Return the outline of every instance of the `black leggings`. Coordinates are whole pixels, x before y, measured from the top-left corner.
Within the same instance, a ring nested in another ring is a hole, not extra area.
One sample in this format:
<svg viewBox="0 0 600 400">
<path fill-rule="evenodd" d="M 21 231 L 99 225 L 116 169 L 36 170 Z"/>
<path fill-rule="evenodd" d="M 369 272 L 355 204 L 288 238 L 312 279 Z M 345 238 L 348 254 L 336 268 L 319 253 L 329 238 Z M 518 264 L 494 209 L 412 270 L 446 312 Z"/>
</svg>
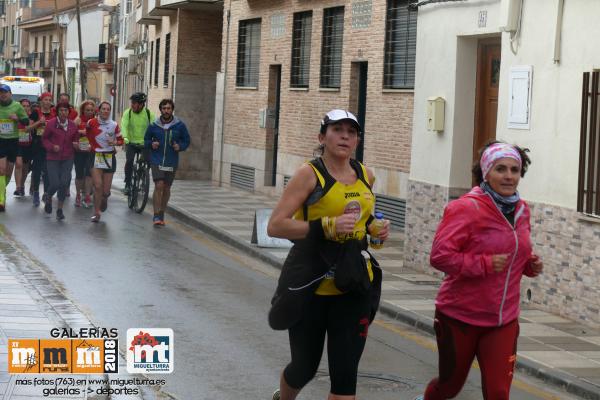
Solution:
<svg viewBox="0 0 600 400">
<path fill-rule="evenodd" d="M 284 370 L 284 377 L 288 385 L 296 389 L 301 389 L 315 376 L 321 359 L 326 335 L 331 387 L 330 393 L 338 395 L 355 395 L 359 362 L 365 345 L 368 332 L 370 309 L 370 300 L 368 295 L 362 295 L 351 293 L 342 295 L 326 296 L 315 295 L 304 312 L 303 318 L 289 330 L 289 336 L 292 360 Z"/>
</svg>

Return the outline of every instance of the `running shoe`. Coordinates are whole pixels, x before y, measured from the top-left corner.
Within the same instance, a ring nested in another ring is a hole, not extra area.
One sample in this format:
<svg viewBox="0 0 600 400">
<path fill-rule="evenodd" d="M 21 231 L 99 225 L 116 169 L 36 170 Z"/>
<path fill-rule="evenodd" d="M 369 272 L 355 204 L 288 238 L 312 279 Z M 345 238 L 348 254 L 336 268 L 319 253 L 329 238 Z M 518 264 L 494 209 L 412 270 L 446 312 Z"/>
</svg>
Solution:
<svg viewBox="0 0 600 400">
<path fill-rule="evenodd" d="M 47 214 L 51 214 L 52 212 L 52 203 L 51 199 L 47 199 L 47 201 L 45 203 L 44 209 Z"/>
<path fill-rule="evenodd" d="M 16 189 L 13 194 L 13 195 L 17 197 L 21 197 L 25 196 L 24 189 L 25 188 L 16 188 Z"/>
<path fill-rule="evenodd" d="M 39 192 L 35 191 L 32 196 L 33 196 L 33 205 L 34 207 L 38 207 L 40 204 L 40 199 Z"/>
<path fill-rule="evenodd" d="M 98 223 L 99 222 L 101 217 L 100 218 L 100 214 L 96 214 L 91 217 L 91 222 L 96 223 Z"/>
<path fill-rule="evenodd" d="M 45 202 L 47 201 L 48 196 L 46 192 L 44 192 L 42 196 L 42 201 Z"/>
<path fill-rule="evenodd" d="M 79 192 L 76 196 L 75 201 L 75 207 L 81 207 L 82 203 L 81 195 Z"/>
<path fill-rule="evenodd" d="M 86 208 L 90 208 L 92 205 L 92 200 L 90 195 L 86 195 L 82 203 L 83 207 Z"/>
<path fill-rule="evenodd" d="M 272 400 L 280 400 L 280 389 L 278 389 L 273 393 L 272 398 Z"/>
<path fill-rule="evenodd" d="M 155 215 L 153 218 L 153 225 L 157 227 L 164 225 L 164 223 L 161 219 L 159 215 Z"/>
<path fill-rule="evenodd" d="M 56 218 L 57 220 L 61 220 L 65 219 L 65 217 L 62 209 L 57 209 L 56 214 Z"/>
</svg>

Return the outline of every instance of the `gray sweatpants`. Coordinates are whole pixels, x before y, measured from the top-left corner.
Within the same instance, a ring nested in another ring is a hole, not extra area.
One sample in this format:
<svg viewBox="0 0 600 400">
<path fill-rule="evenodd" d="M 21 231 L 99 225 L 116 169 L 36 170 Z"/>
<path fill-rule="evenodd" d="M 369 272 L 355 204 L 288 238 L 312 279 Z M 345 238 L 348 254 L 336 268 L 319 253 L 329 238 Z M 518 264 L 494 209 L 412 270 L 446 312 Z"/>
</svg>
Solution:
<svg viewBox="0 0 600 400">
<path fill-rule="evenodd" d="M 47 192 L 50 199 L 54 194 L 58 193 L 57 197 L 59 201 L 64 201 L 66 197 L 66 194 L 70 187 L 73 164 L 73 159 L 66 160 L 47 160 L 47 171 L 49 182 L 49 188 Z"/>
</svg>

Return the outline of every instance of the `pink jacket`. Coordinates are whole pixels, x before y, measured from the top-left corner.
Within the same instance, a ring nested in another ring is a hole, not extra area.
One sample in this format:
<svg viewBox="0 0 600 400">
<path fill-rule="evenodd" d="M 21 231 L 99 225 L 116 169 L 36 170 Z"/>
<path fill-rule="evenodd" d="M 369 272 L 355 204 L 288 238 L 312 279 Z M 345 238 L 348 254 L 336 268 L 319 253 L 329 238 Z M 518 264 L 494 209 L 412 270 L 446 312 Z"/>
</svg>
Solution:
<svg viewBox="0 0 600 400">
<path fill-rule="evenodd" d="M 449 317 L 477 326 L 502 326 L 518 318 L 520 310 L 520 283 L 522 275 L 534 276 L 531 266 L 532 256 L 532 247 L 530 237 L 530 211 L 526 203 L 522 200 L 516 205 L 514 229 L 495 204 L 492 197 L 476 186 L 467 194 L 448 204 L 434 239 L 430 260 L 431 265 L 446 274 L 436 299 L 436 308 Z M 507 267 L 500 273 L 493 272 L 491 258 L 495 254 L 508 254 Z"/>
<path fill-rule="evenodd" d="M 74 149 L 73 142 L 78 142 L 80 136 L 77 125 L 72 120 L 67 120 L 68 125 L 66 131 L 60 126 L 59 126 L 57 117 L 47 121 L 47 123 L 42 138 L 43 145 L 47 152 L 46 159 L 49 160 L 62 160 L 73 159 L 75 150 Z M 59 152 L 54 151 L 54 145 L 59 145 Z"/>
</svg>

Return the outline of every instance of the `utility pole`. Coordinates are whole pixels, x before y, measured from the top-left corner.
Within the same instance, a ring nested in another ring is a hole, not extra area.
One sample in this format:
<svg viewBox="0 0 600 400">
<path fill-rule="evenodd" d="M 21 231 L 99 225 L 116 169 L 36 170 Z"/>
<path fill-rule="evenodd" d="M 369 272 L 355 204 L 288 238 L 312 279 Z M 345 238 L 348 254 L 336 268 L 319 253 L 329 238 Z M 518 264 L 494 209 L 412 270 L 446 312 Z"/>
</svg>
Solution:
<svg viewBox="0 0 600 400">
<path fill-rule="evenodd" d="M 86 91 L 87 73 L 83 58 L 83 53 L 82 40 L 81 29 L 80 6 L 80 0 L 76 0 L 76 12 L 78 28 L 78 41 L 79 53 L 80 73 L 81 95 L 80 103 L 86 99 L 85 93 Z"/>
<path fill-rule="evenodd" d="M 58 63 L 59 61 L 59 66 L 62 72 L 63 82 L 63 89 L 66 93 L 68 87 L 67 84 L 66 71 L 64 63 L 63 40 L 63 35 L 62 28 L 59 23 L 58 8 L 58 1 L 54 0 L 54 7 L 55 11 L 54 13 L 54 17 L 56 24 L 56 28 L 58 32 L 58 36 L 59 46 L 57 53 Z M 54 81 L 55 77 L 53 79 L 53 88 L 56 84 Z"/>
</svg>

